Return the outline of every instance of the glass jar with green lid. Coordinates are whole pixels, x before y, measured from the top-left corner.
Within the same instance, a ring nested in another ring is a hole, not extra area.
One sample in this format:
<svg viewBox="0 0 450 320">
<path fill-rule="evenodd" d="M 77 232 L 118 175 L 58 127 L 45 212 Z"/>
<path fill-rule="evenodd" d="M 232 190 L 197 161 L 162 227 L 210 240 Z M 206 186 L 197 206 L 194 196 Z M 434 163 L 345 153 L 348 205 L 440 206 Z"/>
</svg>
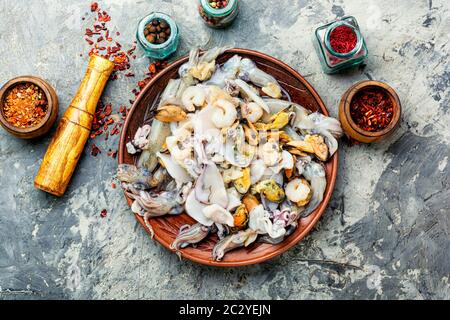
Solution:
<svg viewBox="0 0 450 320">
<path fill-rule="evenodd" d="M 230 25 L 234 20 L 238 14 L 239 8 L 238 0 L 199 0 L 199 7 L 198 5 L 200 15 L 204 21 L 209 27 L 216 28 L 224 28 Z"/>
<path fill-rule="evenodd" d="M 317 28 L 314 35 L 314 43 L 322 68 L 325 73 L 335 73 L 343 69 L 361 64 L 368 55 L 368 50 L 358 24 L 355 18 L 351 16 L 347 16 L 340 19 Z M 336 34 L 336 40 L 333 41 L 333 34 Z"/>
<path fill-rule="evenodd" d="M 159 12 L 153 12 L 141 19 L 138 24 L 136 35 L 137 41 L 143 50 L 146 56 L 156 59 L 165 59 L 176 51 L 179 43 L 179 29 L 175 21 L 167 14 Z"/>
</svg>

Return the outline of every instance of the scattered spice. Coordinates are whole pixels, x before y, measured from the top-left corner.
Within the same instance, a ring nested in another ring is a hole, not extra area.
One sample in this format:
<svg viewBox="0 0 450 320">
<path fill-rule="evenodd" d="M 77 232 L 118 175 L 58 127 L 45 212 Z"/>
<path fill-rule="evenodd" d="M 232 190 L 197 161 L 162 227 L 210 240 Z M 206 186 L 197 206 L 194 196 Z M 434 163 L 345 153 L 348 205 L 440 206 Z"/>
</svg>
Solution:
<svg viewBox="0 0 450 320">
<path fill-rule="evenodd" d="M 342 53 L 347 53 L 353 50 L 356 46 L 357 41 L 357 37 L 355 31 L 351 27 L 344 25 L 340 25 L 332 30 L 330 34 L 330 44 L 332 48 L 335 52 Z"/>
<path fill-rule="evenodd" d="M 91 28 L 86 28 L 85 33 L 85 40 L 91 47 L 89 51 L 89 55 L 93 55 L 93 54 L 101 56 L 114 62 L 115 66 L 113 73 L 109 79 L 114 81 L 114 80 L 118 79 L 118 72 L 128 70 L 130 67 L 130 58 L 135 59 L 134 51 L 137 47 L 135 42 L 129 51 L 122 51 L 122 45 L 111 37 L 107 24 L 111 19 L 108 13 L 100 8 L 97 2 L 93 2 L 90 6 L 90 11 L 96 13 L 94 19 L 94 23 Z M 120 35 L 120 33 L 116 31 L 116 36 Z M 112 45 L 107 43 L 115 43 Z M 101 43 L 105 45 L 100 45 Z"/>
<path fill-rule="evenodd" d="M 122 75 L 128 78 L 135 77 L 135 73 L 129 70 L 131 68 L 130 59 L 136 59 L 135 51 L 137 42 L 135 40 L 129 50 L 122 50 L 123 46 L 118 42 L 113 39 L 112 34 L 120 37 L 120 31 L 112 32 L 108 29 L 107 24 L 111 19 L 107 12 L 102 10 L 96 1 L 91 4 L 91 12 L 95 12 L 94 23 L 91 28 L 86 28 L 85 33 L 85 40 L 91 47 L 88 55 L 96 54 L 113 61 L 115 65 L 114 71 L 109 80 L 117 80 L 119 72 L 126 72 Z M 125 120 L 130 109 L 131 108 L 124 105 L 120 105 L 117 113 L 113 112 L 113 107 L 110 103 L 106 103 L 99 101 L 94 117 L 90 137 L 93 140 L 102 136 L 106 142 L 110 137 L 115 136 L 120 134 Z M 155 61 L 149 65 L 148 71 L 145 75 L 145 78 L 137 82 L 137 87 L 131 91 L 136 96 L 155 75 L 168 65 L 166 61 Z M 100 147 L 93 143 L 91 146 L 91 155 L 96 156 L 101 153 Z M 117 157 L 117 150 L 109 149 L 106 155 L 114 159 Z M 162 20 L 158 26 L 164 28 L 168 28 L 168 23 Z M 128 103 L 133 104 L 135 100 L 130 100 Z M 99 43 L 106 44 L 103 47 Z"/>
<path fill-rule="evenodd" d="M 393 102 L 385 90 L 378 88 L 369 88 L 364 90 L 363 90 L 355 95 L 351 102 L 350 109 L 351 116 L 354 122 L 363 130 L 373 132 L 380 131 L 386 128 L 393 118 Z"/>
<path fill-rule="evenodd" d="M 107 154 L 108 156 L 114 159 L 117 157 L 117 152 L 118 152 L 117 150 L 113 150 L 109 149 L 109 152 Z"/>
<path fill-rule="evenodd" d="M 18 128 L 25 128 L 34 126 L 40 123 L 47 113 L 48 104 L 46 96 L 42 89 L 35 85 L 30 83 L 20 83 L 10 89 L 7 93 L 3 110 L 5 118 L 9 123 Z"/>
<path fill-rule="evenodd" d="M 100 215 L 103 219 L 104 218 L 107 216 L 107 210 L 106 209 L 102 209 Z"/>
<path fill-rule="evenodd" d="M 97 146 L 96 144 L 92 144 L 91 149 L 91 155 L 95 157 L 100 153 L 101 153 L 101 151 Z"/>
<path fill-rule="evenodd" d="M 92 4 L 91 2 L 91 11 L 93 12 L 97 11 L 98 7 L 98 3 L 97 2 L 93 2 Z"/>
</svg>

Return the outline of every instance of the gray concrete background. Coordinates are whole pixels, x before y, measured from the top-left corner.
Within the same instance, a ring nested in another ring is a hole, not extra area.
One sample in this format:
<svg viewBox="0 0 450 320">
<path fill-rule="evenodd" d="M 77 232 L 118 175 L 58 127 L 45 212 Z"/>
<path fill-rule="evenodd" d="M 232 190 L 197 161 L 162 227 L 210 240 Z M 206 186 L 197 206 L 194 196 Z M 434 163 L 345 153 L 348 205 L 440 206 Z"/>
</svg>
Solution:
<svg viewBox="0 0 450 320">
<path fill-rule="evenodd" d="M 204 26 L 196 11 L 195 1 L 156 0 L 148 1 L 115 0 L 99 2 L 112 16 L 110 28 L 121 32 L 119 39 L 124 45 L 133 42 L 137 20 L 146 13 L 155 10 L 167 12 L 181 25 L 182 39 L 177 55 L 185 54 L 191 46 L 232 45 L 254 49 L 273 55 L 291 65 L 307 78 L 323 98 L 332 115 L 337 116 L 338 101 L 345 90 L 354 82 L 369 78 L 387 82 L 396 89 L 403 104 L 402 125 L 391 138 L 379 144 L 350 146 L 341 143 L 338 180 L 331 203 L 319 224 L 305 240 L 281 257 L 260 265 L 236 269 L 214 269 L 182 261 L 150 239 L 131 214 L 120 190 L 111 188 L 111 176 L 115 173 L 116 161 L 103 154 L 94 159 L 86 149 L 66 196 L 57 199 L 33 188 L 33 180 L 52 134 L 39 141 L 20 141 L 0 129 L 0 299 L 84 298 L 103 299 L 259 298 L 264 299 L 398 299 L 450 299 L 450 245 L 449 130 L 450 76 L 450 3 L 446 0 L 376 0 L 260 1 L 242 0 L 240 15 L 231 28 L 223 31 L 213 31 Z M 85 69 L 87 45 L 83 38 L 84 29 L 92 24 L 90 18 L 81 19 L 89 10 L 89 1 L 2 0 L 0 4 L 0 83 L 18 75 L 33 74 L 46 78 L 56 88 L 60 101 L 60 117 L 76 91 Z M 322 74 L 311 40 L 314 28 L 343 15 L 354 15 L 359 21 L 370 52 L 366 67 L 331 76 Z M 148 60 L 138 51 L 132 67 L 137 76 L 109 83 L 103 100 L 112 102 L 115 110 L 134 96 L 131 91 L 148 66 Z M 118 136 L 98 145 L 104 149 L 117 148 Z M 108 217 L 100 218 L 100 210 L 108 208 Z"/>
</svg>

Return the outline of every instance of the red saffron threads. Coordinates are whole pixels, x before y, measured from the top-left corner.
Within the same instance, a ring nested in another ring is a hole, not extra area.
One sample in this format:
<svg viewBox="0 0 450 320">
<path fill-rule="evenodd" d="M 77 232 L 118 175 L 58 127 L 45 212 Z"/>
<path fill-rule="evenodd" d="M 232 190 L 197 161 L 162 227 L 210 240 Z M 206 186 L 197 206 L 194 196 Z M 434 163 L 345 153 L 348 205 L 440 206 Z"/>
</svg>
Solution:
<svg viewBox="0 0 450 320">
<path fill-rule="evenodd" d="M 369 89 L 363 90 L 355 95 L 351 102 L 350 109 L 350 113 L 353 120 L 360 128 L 366 131 L 373 132 L 381 131 L 387 127 L 392 120 L 393 116 L 393 103 L 390 97 L 384 90 L 375 88 L 367 88 Z"/>
<path fill-rule="evenodd" d="M 330 34 L 330 44 L 332 48 L 335 52 L 342 53 L 347 53 L 353 50 L 356 46 L 357 40 L 357 36 L 354 30 L 350 27 L 342 25 L 333 29 Z"/>
</svg>

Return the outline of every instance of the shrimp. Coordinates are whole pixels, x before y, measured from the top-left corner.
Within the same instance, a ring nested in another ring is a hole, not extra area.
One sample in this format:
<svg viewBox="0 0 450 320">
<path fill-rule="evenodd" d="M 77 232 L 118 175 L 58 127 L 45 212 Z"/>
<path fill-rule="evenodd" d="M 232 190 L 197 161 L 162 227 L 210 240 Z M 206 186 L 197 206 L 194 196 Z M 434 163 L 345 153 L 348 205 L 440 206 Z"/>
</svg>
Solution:
<svg viewBox="0 0 450 320">
<path fill-rule="evenodd" d="M 228 101 L 223 99 L 216 100 L 215 106 L 217 110 L 214 112 L 212 120 L 215 126 L 219 128 L 230 127 L 234 123 L 237 118 L 237 112 L 236 108 L 232 103 Z"/>
<path fill-rule="evenodd" d="M 291 181 L 286 185 L 285 189 L 286 197 L 291 201 L 295 203 L 299 206 L 303 206 L 308 203 L 312 196 L 312 191 L 310 187 L 308 182 L 304 179 L 296 178 Z"/>
<path fill-rule="evenodd" d="M 183 93 L 182 98 L 182 103 L 183 105 L 186 109 L 187 110 L 191 112 L 195 111 L 196 107 L 204 107 L 206 102 L 206 94 L 204 89 L 200 86 L 191 86 L 186 89 Z"/>
</svg>

